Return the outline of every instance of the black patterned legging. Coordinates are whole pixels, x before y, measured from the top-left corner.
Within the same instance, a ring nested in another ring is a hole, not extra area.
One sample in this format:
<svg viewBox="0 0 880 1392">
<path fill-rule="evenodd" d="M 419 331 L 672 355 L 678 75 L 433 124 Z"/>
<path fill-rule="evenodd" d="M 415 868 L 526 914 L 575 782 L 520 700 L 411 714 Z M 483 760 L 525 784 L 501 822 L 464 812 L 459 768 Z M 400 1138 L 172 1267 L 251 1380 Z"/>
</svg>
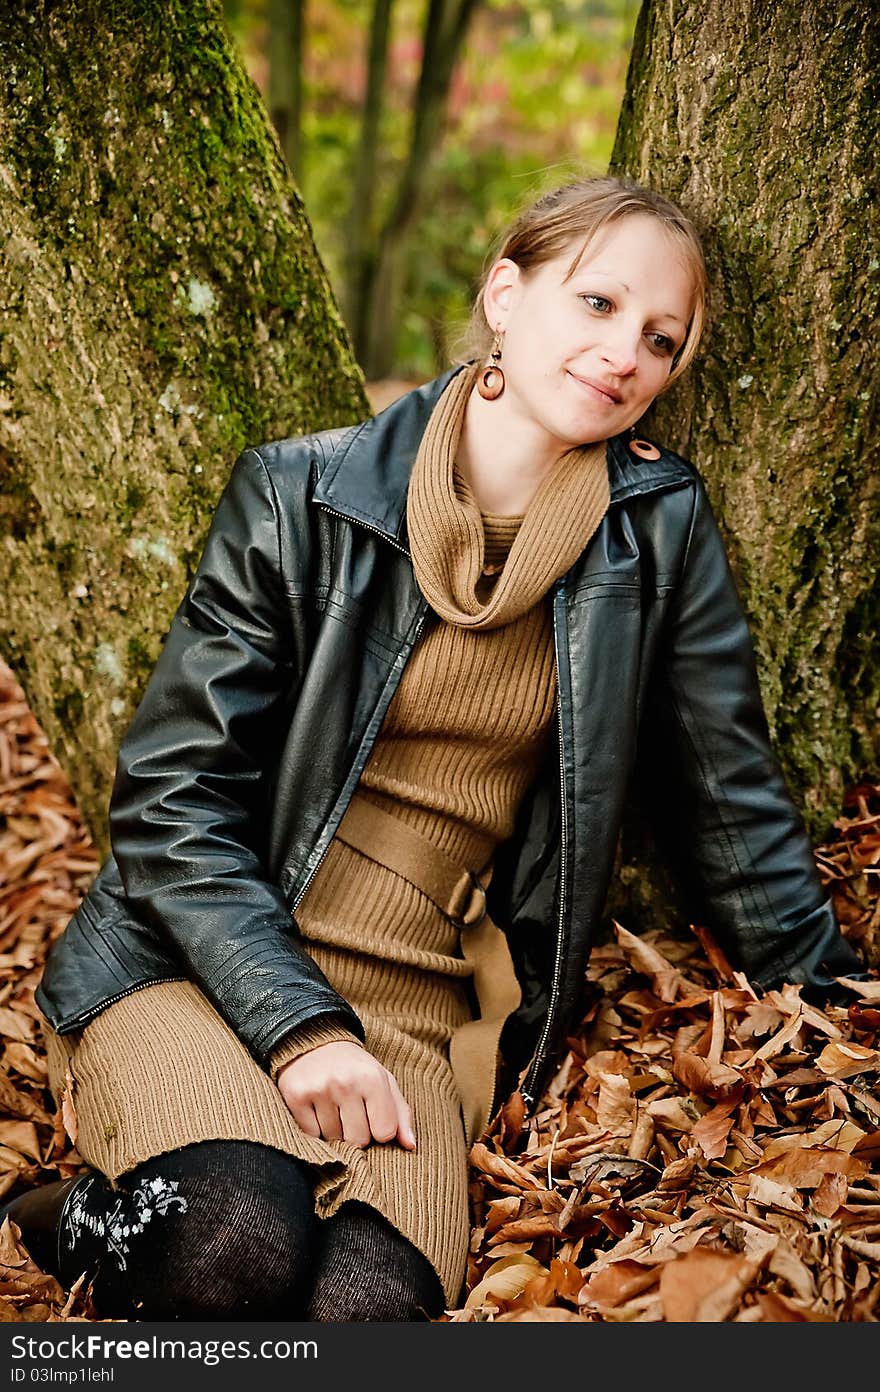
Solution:
<svg viewBox="0 0 880 1392">
<path fill-rule="evenodd" d="M 372 1207 L 349 1200 L 329 1219 L 316 1218 L 310 1174 L 304 1163 L 276 1149 L 249 1141 L 203 1141 L 155 1157 L 119 1177 L 116 1189 L 98 1172 L 76 1190 L 68 1206 L 60 1242 L 64 1278 L 69 1284 L 84 1270 L 94 1280 L 94 1307 L 102 1317 L 141 1320 L 180 1319 L 219 1320 L 406 1321 L 431 1319 L 442 1313 L 445 1298 L 437 1274 L 425 1256 Z"/>
</svg>

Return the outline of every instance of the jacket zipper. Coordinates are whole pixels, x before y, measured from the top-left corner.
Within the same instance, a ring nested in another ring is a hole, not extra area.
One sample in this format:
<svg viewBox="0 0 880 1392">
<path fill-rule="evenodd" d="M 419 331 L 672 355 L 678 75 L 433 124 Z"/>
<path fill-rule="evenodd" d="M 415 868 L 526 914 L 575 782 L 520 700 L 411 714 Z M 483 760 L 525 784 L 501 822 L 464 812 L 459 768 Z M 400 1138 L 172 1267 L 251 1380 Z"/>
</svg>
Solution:
<svg viewBox="0 0 880 1392">
<path fill-rule="evenodd" d="M 561 803 L 560 880 L 559 909 L 555 962 L 546 1019 L 521 1095 L 530 1111 L 538 1100 L 528 1087 L 536 1085 L 539 1072 L 545 1058 L 545 1050 L 558 997 L 563 958 L 563 927 L 567 897 L 566 880 L 567 840 L 568 821 L 567 816 L 567 796 L 564 765 L 564 741 L 560 670 L 560 658 L 556 600 L 564 593 L 564 581 L 556 586 L 553 608 L 554 640 L 556 655 L 559 746 L 559 764 Z"/>
<path fill-rule="evenodd" d="M 363 520 L 359 517 L 353 517 L 338 511 L 323 502 L 317 502 L 316 506 L 336 517 L 364 528 L 380 536 L 404 554 L 411 558 L 411 551 L 405 546 L 396 540 L 387 532 Z"/>
<path fill-rule="evenodd" d="M 59 1034 L 67 1033 L 74 1029 L 82 1028 L 106 1008 L 127 996 L 139 990 L 160 982 L 173 981 L 185 981 L 191 979 L 182 974 L 152 978 L 147 981 L 135 984 L 106 999 L 102 999 L 99 1006 L 82 1012 L 71 1020 L 64 1020 L 62 1029 L 57 1030 Z"/>
<path fill-rule="evenodd" d="M 353 519 L 337 511 L 322 503 L 317 503 L 318 506 L 347 522 L 354 522 L 383 537 L 404 554 L 410 556 L 409 550 L 380 529 L 358 519 Z M 293 916 L 299 904 L 304 897 L 313 879 L 325 858 L 333 839 L 332 833 L 320 855 L 292 904 L 290 911 Z M 363 758 L 355 764 L 350 772 L 345 786 L 352 782 L 352 792 L 370 753 L 372 746 L 363 752 Z M 423 599 L 423 607 L 418 619 L 410 650 L 410 655 L 416 646 L 428 613 L 428 604 Z M 344 788 L 332 810 L 324 829 L 332 823 L 344 795 Z M 404 663 L 385 704 L 386 710 L 403 675 Z"/>
</svg>

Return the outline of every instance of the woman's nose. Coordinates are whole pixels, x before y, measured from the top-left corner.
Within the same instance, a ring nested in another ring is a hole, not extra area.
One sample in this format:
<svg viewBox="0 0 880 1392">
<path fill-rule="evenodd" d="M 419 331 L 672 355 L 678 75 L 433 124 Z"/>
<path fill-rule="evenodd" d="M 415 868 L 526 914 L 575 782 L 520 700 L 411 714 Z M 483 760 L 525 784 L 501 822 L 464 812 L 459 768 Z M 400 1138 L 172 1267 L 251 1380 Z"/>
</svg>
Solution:
<svg viewBox="0 0 880 1392">
<path fill-rule="evenodd" d="M 602 350 L 602 358 L 616 375 L 631 375 L 636 369 L 638 364 L 637 343 L 631 335 L 621 334 L 611 338 L 607 339 Z"/>
</svg>

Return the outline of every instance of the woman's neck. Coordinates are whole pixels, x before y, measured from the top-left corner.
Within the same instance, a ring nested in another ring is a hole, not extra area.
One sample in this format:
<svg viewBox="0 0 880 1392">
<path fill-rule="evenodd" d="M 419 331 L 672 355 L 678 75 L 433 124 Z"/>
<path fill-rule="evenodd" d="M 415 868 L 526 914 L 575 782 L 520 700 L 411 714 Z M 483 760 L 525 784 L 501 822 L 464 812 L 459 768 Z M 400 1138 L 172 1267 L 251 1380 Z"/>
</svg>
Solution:
<svg viewBox="0 0 880 1392">
<path fill-rule="evenodd" d="M 455 456 L 455 463 L 468 484 L 481 511 L 504 516 L 523 516 L 546 474 L 571 446 L 552 438 L 535 422 L 521 418 L 500 398 L 493 401 L 484 400 L 475 386 L 469 397 Z"/>
</svg>

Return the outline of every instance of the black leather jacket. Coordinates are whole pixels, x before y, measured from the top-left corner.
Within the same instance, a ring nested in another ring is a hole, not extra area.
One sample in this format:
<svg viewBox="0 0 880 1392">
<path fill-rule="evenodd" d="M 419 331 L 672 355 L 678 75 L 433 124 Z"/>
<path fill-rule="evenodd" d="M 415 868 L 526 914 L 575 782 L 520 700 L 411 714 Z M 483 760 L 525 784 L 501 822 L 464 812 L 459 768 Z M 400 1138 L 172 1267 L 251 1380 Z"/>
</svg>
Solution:
<svg viewBox="0 0 880 1392">
<path fill-rule="evenodd" d="M 308 956 L 294 915 L 348 804 L 412 649 L 435 615 L 418 589 L 407 546 L 405 492 L 426 419 L 455 367 L 362 424 L 243 450 L 219 502 L 201 559 L 120 750 L 109 812 L 112 851 L 50 956 L 35 999 L 56 1032 L 76 1031 L 113 1000 L 160 979 L 194 980 L 265 1068 L 272 1047 L 307 1019 L 332 1014 L 363 1039 L 362 1023 Z M 558 686 L 558 744 L 520 806 L 513 837 L 497 851 L 487 902 L 491 916 L 507 933 L 524 999 L 501 1036 L 508 1066 L 528 1069 L 523 1089 L 531 1112 L 581 1004 L 585 967 L 606 898 L 626 798 L 637 794 L 691 892 L 693 917 L 714 931 L 732 961 L 759 988 L 796 980 L 814 1000 L 833 987 L 832 975 L 859 974 L 861 961 L 840 934 L 805 831 L 770 746 L 746 621 L 702 480 L 694 466 L 668 450 L 649 463 L 632 455 L 624 435 L 607 442 L 611 506 L 585 551 L 552 591 Z"/>
</svg>

